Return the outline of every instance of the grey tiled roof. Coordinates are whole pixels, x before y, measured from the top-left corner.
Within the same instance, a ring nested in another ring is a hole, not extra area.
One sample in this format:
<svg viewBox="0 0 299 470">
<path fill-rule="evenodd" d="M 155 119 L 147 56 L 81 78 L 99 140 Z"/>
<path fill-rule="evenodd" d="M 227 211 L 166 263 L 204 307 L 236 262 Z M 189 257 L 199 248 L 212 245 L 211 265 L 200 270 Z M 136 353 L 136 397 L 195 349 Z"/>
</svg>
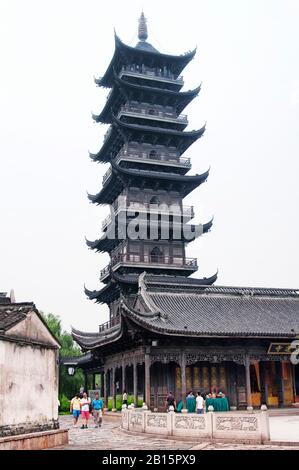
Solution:
<svg viewBox="0 0 299 470">
<path fill-rule="evenodd" d="M 139 290 L 138 294 L 122 298 L 122 315 L 145 329 L 165 335 L 203 337 L 253 337 L 276 338 L 295 338 L 299 333 L 299 290 L 293 289 L 211 286 L 201 285 L 197 279 L 166 276 L 152 276 L 145 273 L 139 276 Z M 122 335 L 122 321 L 119 324 L 100 333 L 86 333 L 73 329 L 73 338 L 85 349 L 93 349 L 119 340 Z"/>
<path fill-rule="evenodd" d="M 163 316 L 146 317 L 146 322 L 149 328 L 159 329 L 165 332 L 184 332 L 187 336 L 193 333 L 197 335 L 230 336 L 263 336 L 292 337 L 299 333 L 299 296 L 276 296 L 268 294 L 255 296 L 243 294 L 235 295 L 218 293 L 214 294 L 202 292 L 198 293 L 148 292 L 147 295 L 154 306 Z"/>
<path fill-rule="evenodd" d="M 84 332 L 76 329 L 72 327 L 72 337 L 82 348 L 86 350 L 95 348 L 102 345 L 116 341 L 120 338 L 122 334 L 121 323 L 110 328 L 98 333 L 92 332 Z"/>
<path fill-rule="evenodd" d="M 156 49 L 149 43 L 145 41 L 139 41 L 136 45 L 135 47 L 138 49 L 141 49 L 147 51 L 154 52 L 158 53 L 157 49 Z"/>
<path fill-rule="evenodd" d="M 91 353 L 89 352 L 86 353 L 80 356 L 78 356 L 64 357 L 60 359 L 60 363 L 66 366 L 71 366 L 71 365 L 75 366 L 79 366 L 80 365 L 91 361 L 92 357 Z"/>
<path fill-rule="evenodd" d="M 11 301 L 10 297 L 8 297 L 6 292 L 0 292 L 0 304 L 9 304 Z"/>
<path fill-rule="evenodd" d="M 32 303 L 16 303 L 12 304 L 0 304 L 0 330 L 4 331 L 8 330 L 21 321 L 25 318 L 28 313 L 35 309 L 35 305 Z"/>
</svg>

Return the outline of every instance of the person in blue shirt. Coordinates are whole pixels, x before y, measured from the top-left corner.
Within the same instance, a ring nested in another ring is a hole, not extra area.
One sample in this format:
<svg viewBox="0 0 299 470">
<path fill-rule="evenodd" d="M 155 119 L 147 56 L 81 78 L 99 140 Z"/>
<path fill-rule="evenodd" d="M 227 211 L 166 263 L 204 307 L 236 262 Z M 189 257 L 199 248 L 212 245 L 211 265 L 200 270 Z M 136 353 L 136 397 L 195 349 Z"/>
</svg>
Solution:
<svg viewBox="0 0 299 470">
<path fill-rule="evenodd" d="M 101 427 L 102 423 L 103 409 L 103 401 L 100 397 L 99 399 L 99 394 L 100 393 L 96 392 L 95 397 L 92 401 L 92 412 L 94 420 L 95 426 L 95 428 L 97 428 Z"/>
</svg>

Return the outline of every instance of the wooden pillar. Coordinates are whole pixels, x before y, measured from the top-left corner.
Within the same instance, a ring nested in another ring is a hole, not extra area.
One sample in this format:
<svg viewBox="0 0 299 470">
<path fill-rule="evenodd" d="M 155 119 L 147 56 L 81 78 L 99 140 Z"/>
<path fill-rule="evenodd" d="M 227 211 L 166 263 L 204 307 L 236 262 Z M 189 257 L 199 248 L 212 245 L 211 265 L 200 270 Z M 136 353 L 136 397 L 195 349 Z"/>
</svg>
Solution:
<svg viewBox="0 0 299 470">
<path fill-rule="evenodd" d="M 267 405 L 268 399 L 267 393 L 266 376 L 266 365 L 264 361 L 260 361 L 259 363 L 260 379 L 261 399 L 261 404 L 263 404 Z"/>
<path fill-rule="evenodd" d="M 108 372 L 105 368 L 103 375 L 104 380 L 103 381 L 103 389 L 104 403 L 104 407 L 106 408 L 108 407 L 108 403 L 107 388 L 107 374 Z"/>
<path fill-rule="evenodd" d="M 94 372 L 92 375 L 92 382 L 93 390 L 97 389 L 96 388 L 96 384 L 95 386 L 96 382 L 96 375 Z"/>
<path fill-rule="evenodd" d="M 295 364 L 291 364 L 291 368 L 292 382 L 293 387 L 294 401 L 294 403 L 298 394 L 299 396 L 299 389 L 297 392 L 296 383 L 296 375 Z"/>
<path fill-rule="evenodd" d="M 246 390 L 247 406 L 250 407 L 252 406 L 251 386 L 250 377 L 250 361 L 248 357 L 246 357 L 245 362 L 245 372 L 246 386 Z"/>
<path fill-rule="evenodd" d="M 100 395 L 103 399 L 104 395 L 104 373 L 105 372 L 101 371 L 100 376 Z"/>
<path fill-rule="evenodd" d="M 112 388 L 112 409 L 116 410 L 116 395 L 115 378 L 115 366 L 113 366 L 112 369 L 112 384 L 111 382 Z"/>
<path fill-rule="evenodd" d="M 283 372 L 283 366 L 281 361 L 277 361 L 279 362 L 275 362 L 275 368 L 277 384 L 278 396 L 278 407 L 283 407 L 284 401 L 284 391 Z"/>
<path fill-rule="evenodd" d="M 133 365 L 133 388 L 134 404 L 136 408 L 138 405 L 138 392 L 137 394 L 138 387 L 138 383 L 137 368 L 137 364 L 136 360 L 134 360 Z"/>
<path fill-rule="evenodd" d="M 145 364 L 145 402 L 147 405 L 149 409 L 150 407 L 150 354 L 147 352 L 145 352 L 145 360 L 144 358 Z"/>
<path fill-rule="evenodd" d="M 185 409 L 186 407 L 186 359 L 185 354 L 183 351 L 181 354 L 181 377 L 182 395 L 182 399 L 183 407 L 181 408 Z"/>
<path fill-rule="evenodd" d="M 87 391 L 88 389 L 88 376 L 87 372 L 84 372 L 84 391 Z"/>
<path fill-rule="evenodd" d="M 126 391 L 126 368 L 125 363 L 123 358 L 122 363 L 122 393 L 123 393 L 125 389 Z"/>
</svg>

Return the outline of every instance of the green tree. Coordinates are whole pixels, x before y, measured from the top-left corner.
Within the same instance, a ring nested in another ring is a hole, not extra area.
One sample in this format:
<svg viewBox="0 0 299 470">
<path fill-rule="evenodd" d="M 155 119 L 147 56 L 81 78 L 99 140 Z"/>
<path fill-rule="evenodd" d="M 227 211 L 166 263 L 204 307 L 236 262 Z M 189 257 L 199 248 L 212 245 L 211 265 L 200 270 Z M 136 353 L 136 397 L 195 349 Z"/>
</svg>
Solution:
<svg viewBox="0 0 299 470">
<path fill-rule="evenodd" d="M 45 314 L 42 313 L 43 317 L 51 331 L 61 344 L 61 348 L 59 352 L 61 358 L 78 356 L 82 355 L 80 348 L 75 344 L 70 333 L 62 329 L 60 317 L 51 313 Z M 81 369 L 76 369 L 74 376 L 69 376 L 66 367 L 60 364 L 59 371 L 59 395 L 61 399 L 64 396 L 71 398 L 75 393 L 79 391 L 81 385 L 84 384 L 84 376 Z"/>
</svg>

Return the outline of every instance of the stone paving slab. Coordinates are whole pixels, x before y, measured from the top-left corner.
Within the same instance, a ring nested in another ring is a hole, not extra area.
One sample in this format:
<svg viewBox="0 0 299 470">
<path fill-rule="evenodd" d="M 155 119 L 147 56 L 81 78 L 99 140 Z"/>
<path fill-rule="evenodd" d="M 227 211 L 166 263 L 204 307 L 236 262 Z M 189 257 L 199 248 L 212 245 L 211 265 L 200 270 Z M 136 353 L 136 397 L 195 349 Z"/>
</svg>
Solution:
<svg viewBox="0 0 299 470">
<path fill-rule="evenodd" d="M 60 416 L 60 424 L 61 428 L 69 428 L 69 444 L 65 446 L 56 447 L 55 450 L 117 450 L 187 450 L 194 445 L 194 441 L 181 441 L 172 439 L 154 438 L 150 438 L 145 435 L 132 436 L 120 430 L 120 419 L 115 419 L 114 417 L 104 416 L 102 428 L 95 428 L 91 421 L 89 429 L 72 428 L 72 418 L 69 416 Z"/>
<path fill-rule="evenodd" d="M 299 446 L 299 416 L 297 415 L 287 416 L 274 416 L 270 417 L 270 429 L 271 441 L 289 441 L 293 442 L 297 441 Z"/>
<path fill-rule="evenodd" d="M 91 419 L 89 429 L 80 429 L 80 424 L 77 428 L 72 427 L 72 417 L 67 415 L 65 416 L 60 416 L 60 427 L 63 429 L 69 428 L 69 445 L 56 447 L 55 450 L 153 450 L 202 450 L 200 451 L 216 450 L 299 450 L 299 441 L 297 446 L 275 445 L 271 444 L 263 445 L 249 445 L 226 443 L 213 443 L 207 442 L 195 443 L 194 440 L 184 440 L 143 435 L 130 435 L 120 429 L 120 420 L 106 415 L 103 420 L 103 426 L 100 428 L 95 428 Z"/>
</svg>

